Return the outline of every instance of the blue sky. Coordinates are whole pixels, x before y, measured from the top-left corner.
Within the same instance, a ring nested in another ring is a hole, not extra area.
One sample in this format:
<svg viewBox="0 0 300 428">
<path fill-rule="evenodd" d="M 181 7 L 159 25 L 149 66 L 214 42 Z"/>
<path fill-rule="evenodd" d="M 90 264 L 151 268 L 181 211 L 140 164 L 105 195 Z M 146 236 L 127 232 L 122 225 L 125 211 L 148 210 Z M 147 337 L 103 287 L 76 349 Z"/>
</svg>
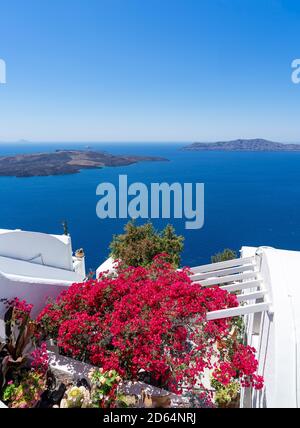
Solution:
<svg viewBox="0 0 300 428">
<path fill-rule="evenodd" d="M 275 140 L 300 142 L 300 86 L 291 83 L 291 61 L 300 57 L 300 1 L 290 0 L 50 0 L 2 0 L 0 11 L 0 57 L 7 63 L 7 85 L 0 85 L 0 141 L 12 141 L 23 139 L 38 141 L 212 141 L 220 139 L 263 137 Z"/>
</svg>

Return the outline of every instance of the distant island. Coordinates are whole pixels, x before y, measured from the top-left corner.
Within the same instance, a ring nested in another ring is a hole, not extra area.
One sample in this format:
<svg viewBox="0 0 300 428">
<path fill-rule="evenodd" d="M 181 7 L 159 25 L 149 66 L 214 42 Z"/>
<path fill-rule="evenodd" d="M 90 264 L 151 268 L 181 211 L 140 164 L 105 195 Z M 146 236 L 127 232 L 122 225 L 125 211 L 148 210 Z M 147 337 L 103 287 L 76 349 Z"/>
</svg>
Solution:
<svg viewBox="0 0 300 428">
<path fill-rule="evenodd" d="M 99 152 L 86 150 L 57 150 L 56 152 L 46 153 L 20 154 L 13 156 L 0 156 L 0 176 L 28 177 L 73 174 L 77 173 L 84 169 L 101 168 L 107 166 L 124 166 L 143 161 L 168 161 L 165 158 L 149 156 L 121 155 L 114 155 L 104 152 Z"/>
<path fill-rule="evenodd" d="M 286 144 L 275 142 L 270 141 L 263 139 L 236 139 L 238 140 L 225 141 L 221 141 L 210 143 L 206 143 L 196 142 L 187 146 L 183 147 L 182 150 L 187 151 L 241 151 L 264 152 L 274 152 L 283 151 L 287 152 L 296 151 L 300 151 L 300 144 Z"/>
</svg>

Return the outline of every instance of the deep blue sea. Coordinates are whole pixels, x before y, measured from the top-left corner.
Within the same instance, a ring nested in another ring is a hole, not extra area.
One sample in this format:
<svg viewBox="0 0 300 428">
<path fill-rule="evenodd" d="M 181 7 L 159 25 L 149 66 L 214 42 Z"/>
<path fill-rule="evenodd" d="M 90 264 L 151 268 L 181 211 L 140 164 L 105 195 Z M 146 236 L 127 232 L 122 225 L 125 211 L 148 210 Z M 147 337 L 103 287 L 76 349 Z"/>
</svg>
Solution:
<svg viewBox="0 0 300 428">
<path fill-rule="evenodd" d="M 0 228 L 14 228 L 52 233 L 62 233 L 62 220 L 67 219 L 73 243 L 73 249 L 83 247 L 87 257 L 86 268 L 94 270 L 109 254 L 108 247 L 113 234 L 121 233 L 126 220 L 100 220 L 96 215 L 96 205 L 99 198 L 96 194 L 96 186 L 103 181 L 118 184 L 118 174 L 127 174 L 129 183 L 138 181 L 147 184 L 154 182 L 203 182 L 205 186 L 205 226 L 198 230 L 185 230 L 185 220 L 155 220 L 154 225 L 160 229 L 169 222 L 173 223 L 177 232 L 185 236 L 185 248 L 182 259 L 182 264 L 192 266 L 209 262 L 210 256 L 228 246 L 238 251 L 242 245 L 260 246 L 265 245 L 288 249 L 300 250 L 300 153 L 184 152 L 179 150 L 184 144 L 66 144 L 52 144 L 35 145 L 21 144 L 15 145 L 0 145 L 0 155 L 9 154 L 51 151 L 61 148 L 84 148 L 88 145 L 93 149 L 105 150 L 115 154 L 133 154 L 161 156 L 168 158 L 169 162 L 144 162 L 124 167 L 120 167 L 86 170 L 74 175 L 25 178 L 0 177 Z"/>
</svg>

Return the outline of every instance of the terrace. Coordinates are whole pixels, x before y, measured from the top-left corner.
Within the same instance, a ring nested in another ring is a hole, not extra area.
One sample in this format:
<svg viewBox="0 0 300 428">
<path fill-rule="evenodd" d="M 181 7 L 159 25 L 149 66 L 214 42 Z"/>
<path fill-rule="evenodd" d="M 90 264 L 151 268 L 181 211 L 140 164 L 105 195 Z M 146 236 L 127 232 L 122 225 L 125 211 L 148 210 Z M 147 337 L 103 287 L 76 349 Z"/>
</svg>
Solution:
<svg viewBox="0 0 300 428">
<path fill-rule="evenodd" d="M 246 329 L 245 336 L 248 344 L 255 347 L 259 364 L 258 373 L 264 376 L 265 386 L 263 390 L 256 392 L 246 389 L 242 389 L 241 402 L 241 407 L 299 407 L 300 382 L 299 373 L 300 362 L 299 358 L 300 326 L 300 299 L 299 276 L 300 252 L 274 249 L 269 247 L 242 247 L 240 259 L 193 268 L 193 281 L 200 281 L 202 286 L 208 287 L 218 284 L 221 288 L 233 293 L 238 292 L 239 307 L 209 312 L 206 319 L 211 320 L 235 316 L 243 316 Z"/>
<path fill-rule="evenodd" d="M 241 386 L 240 407 L 299 407 L 300 380 L 299 375 L 300 360 L 298 351 L 300 335 L 300 291 L 298 275 L 298 268 L 300 264 L 300 252 L 274 249 L 269 247 L 241 247 L 240 258 L 223 262 L 193 267 L 191 279 L 195 283 L 207 288 L 218 286 L 222 289 L 237 296 L 238 306 L 220 310 L 208 311 L 206 316 L 208 321 L 237 317 L 243 318 L 245 328 L 244 339 L 248 345 L 255 347 L 258 364 L 257 374 L 264 376 L 264 387 L 259 391 Z M 35 315 L 44 307 L 48 297 L 55 297 L 64 289 L 68 289 L 72 283 L 83 281 L 85 277 L 84 258 L 73 257 L 70 236 L 49 235 L 31 232 L 0 230 L 0 298 L 15 298 L 24 299 L 34 306 Z M 109 259 L 97 269 L 97 277 L 104 271 L 113 271 L 113 260 Z"/>
</svg>

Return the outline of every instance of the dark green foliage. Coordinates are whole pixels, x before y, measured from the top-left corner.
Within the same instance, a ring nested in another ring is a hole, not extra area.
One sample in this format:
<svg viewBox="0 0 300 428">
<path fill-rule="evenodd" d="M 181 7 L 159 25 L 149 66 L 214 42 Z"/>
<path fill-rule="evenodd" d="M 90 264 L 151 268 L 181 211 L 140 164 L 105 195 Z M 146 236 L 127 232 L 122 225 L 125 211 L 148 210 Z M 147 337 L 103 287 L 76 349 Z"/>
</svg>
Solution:
<svg viewBox="0 0 300 428">
<path fill-rule="evenodd" d="M 154 257 L 158 254 L 165 253 L 169 255 L 168 261 L 172 263 L 176 267 L 178 267 L 180 263 L 180 254 L 183 249 L 183 237 L 176 235 L 173 226 L 169 225 L 162 231 L 158 233 L 150 222 L 138 226 L 132 221 L 128 222 L 124 227 L 125 234 L 115 235 L 110 245 L 111 255 L 114 259 L 119 259 L 127 266 L 145 266 L 151 263 Z"/>
<path fill-rule="evenodd" d="M 230 260 L 237 258 L 237 253 L 233 250 L 226 248 L 228 249 L 224 249 L 223 251 L 216 254 L 211 257 L 211 262 L 214 263 Z"/>
</svg>

